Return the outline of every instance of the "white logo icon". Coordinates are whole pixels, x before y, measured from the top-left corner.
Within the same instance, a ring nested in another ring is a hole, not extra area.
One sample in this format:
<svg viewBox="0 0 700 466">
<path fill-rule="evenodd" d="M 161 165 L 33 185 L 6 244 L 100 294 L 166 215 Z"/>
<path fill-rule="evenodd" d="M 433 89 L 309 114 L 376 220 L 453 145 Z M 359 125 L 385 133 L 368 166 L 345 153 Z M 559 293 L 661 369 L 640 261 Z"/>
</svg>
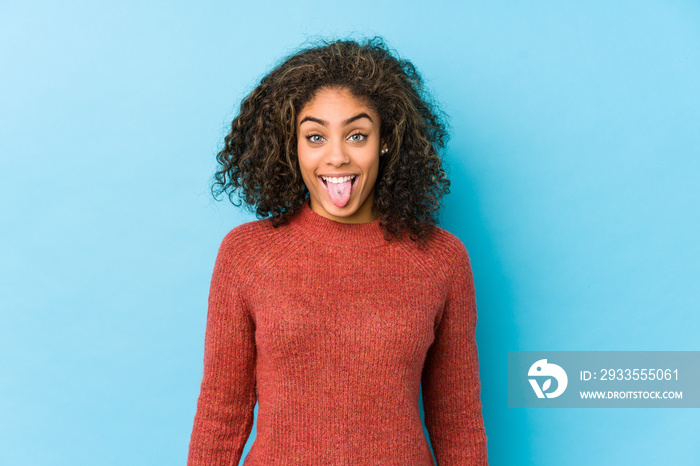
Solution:
<svg viewBox="0 0 700 466">
<path fill-rule="evenodd" d="M 552 379 L 548 378 L 541 387 L 541 389 L 536 379 L 528 379 L 538 398 L 554 398 L 560 396 L 566 389 L 568 382 L 568 378 L 565 371 L 559 366 L 555 364 L 547 363 L 547 359 L 541 359 L 533 364 L 528 371 L 528 377 L 537 376 L 546 376 L 555 378 L 557 381 L 557 387 L 555 391 L 549 393 L 546 391 L 550 388 Z"/>
</svg>

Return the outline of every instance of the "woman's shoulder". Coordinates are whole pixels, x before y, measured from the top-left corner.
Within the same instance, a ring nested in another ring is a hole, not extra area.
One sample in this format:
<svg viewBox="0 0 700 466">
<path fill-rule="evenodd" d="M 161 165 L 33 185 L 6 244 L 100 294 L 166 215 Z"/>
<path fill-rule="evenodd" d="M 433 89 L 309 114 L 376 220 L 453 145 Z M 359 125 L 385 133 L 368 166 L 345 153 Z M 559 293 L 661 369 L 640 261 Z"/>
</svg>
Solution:
<svg viewBox="0 0 700 466">
<path fill-rule="evenodd" d="M 457 235 L 435 224 L 428 238 L 422 245 L 407 238 L 396 244 L 403 250 L 406 255 L 402 260 L 408 261 L 422 273 L 434 279 L 444 279 L 447 283 L 457 270 L 469 261 L 467 249 L 462 241 Z"/>
<path fill-rule="evenodd" d="M 249 248 L 269 241 L 275 230 L 269 218 L 246 222 L 238 225 L 231 229 L 224 237 L 222 241 L 221 247 L 225 249 L 244 252 L 250 250 Z"/>
<path fill-rule="evenodd" d="M 433 240 L 435 250 L 440 252 L 435 253 L 441 262 L 441 268 L 447 283 L 452 283 L 458 276 L 462 280 L 471 280 L 472 274 L 471 260 L 466 246 L 458 236 L 445 229 L 440 227 L 436 227 Z"/>
<path fill-rule="evenodd" d="M 433 255 L 446 260 L 446 262 L 451 262 L 462 256 L 467 256 L 468 254 L 466 246 L 458 236 L 444 228 L 438 225 L 435 225 L 429 241 L 428 246 Z"/>
</svg>

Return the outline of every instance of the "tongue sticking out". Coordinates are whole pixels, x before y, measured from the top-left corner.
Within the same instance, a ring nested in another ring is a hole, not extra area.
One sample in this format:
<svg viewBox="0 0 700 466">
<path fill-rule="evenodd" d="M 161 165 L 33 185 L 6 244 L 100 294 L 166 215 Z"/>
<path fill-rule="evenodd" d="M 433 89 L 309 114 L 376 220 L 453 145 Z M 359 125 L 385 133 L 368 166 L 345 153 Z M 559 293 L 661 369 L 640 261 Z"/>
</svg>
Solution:
<svg viewBox="0 0 700 466">
<path fill-rule="evenodd" d="M 349 199 L 351 192 L 353 179 L 345 182 L 339 183 L 326 182 L 326 187 L 328 191 L 330 197 L 333 203 L 338 207 L 344 207 L 347 203 Z"/>
</svg>

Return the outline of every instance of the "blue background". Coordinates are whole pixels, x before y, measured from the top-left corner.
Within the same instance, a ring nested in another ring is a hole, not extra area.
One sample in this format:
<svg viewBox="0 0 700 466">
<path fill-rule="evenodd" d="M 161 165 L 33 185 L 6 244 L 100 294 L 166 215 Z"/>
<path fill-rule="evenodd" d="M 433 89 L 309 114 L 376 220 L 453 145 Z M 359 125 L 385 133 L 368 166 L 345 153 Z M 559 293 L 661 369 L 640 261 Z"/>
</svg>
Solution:
<svg viewBox="0 0 700 466">
<path fill-rule="evenodd" d="M 0 18 L 0 360 L 0 465 L 184 465 L 201 378 L 208 287 L 219 242 L 232 227 L 255 217 L 209 198 L 208 182 L 215 168 L 214 156 L 240 101 L 275 63 L 309 38 L 382 35 L 400 55 L 414 61 L 451 120 L 453 134 L 446 160 L 453 186 L 446 199 L 441 225 L 459 236 L 469 249 L 476 283 L 482 394 L 491 465 L 700 464 L 700 414 L 694 409 L 566 409 L 516 410 L 507 408 L 507 352 L 517 350 L 698 350 L 699 259 L 700 5 L 694 1 L 542 2 L 402 2 L 380 2 L 87 2 L 5 1 Z"/>
</svg>

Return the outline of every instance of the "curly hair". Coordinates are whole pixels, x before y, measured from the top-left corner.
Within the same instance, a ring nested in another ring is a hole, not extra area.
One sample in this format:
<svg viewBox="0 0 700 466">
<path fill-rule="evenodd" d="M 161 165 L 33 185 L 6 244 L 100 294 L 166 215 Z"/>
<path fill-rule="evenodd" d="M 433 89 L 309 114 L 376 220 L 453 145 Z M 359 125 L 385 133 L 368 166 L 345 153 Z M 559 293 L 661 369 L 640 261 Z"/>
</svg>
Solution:
<svg viewBox="0 0 700 466">
<path fill-rule="evenodd" d="M 217 199 L 224 192 L 236 207 L 232 196 L 236 191 L 260 219 L 269 217 L 275 227 L 286 222 L 303 204 L 309 193 L 302 179 L 297 157 L 296 116 L 321 88 L 345 88 L 358 98 L 365 100 L 380 116 L 380 138 L 387 143 L 389 151 L 380 160 L 374 201 L 387 241 L 401 237 L 403 231 L 408 230 L 411 240 L 425 242 L 436 226 L 441 196 L 449 193 L 450 183 L 443 168 L 440 155 L 449 137 L 444 116 L 425 90 L 422 77 L 410 61 L 396 57 L 379 36 L 361 43 L 351 40 L 323 41 L 289 56 L 261 80 L 259 84 L 241 103 L 239 113 L 232 122 L 230 132 L 225 138 L 225 147 L 216 155 L 219 167 L 211 187 L 213 196 Z"/>
</svg>

